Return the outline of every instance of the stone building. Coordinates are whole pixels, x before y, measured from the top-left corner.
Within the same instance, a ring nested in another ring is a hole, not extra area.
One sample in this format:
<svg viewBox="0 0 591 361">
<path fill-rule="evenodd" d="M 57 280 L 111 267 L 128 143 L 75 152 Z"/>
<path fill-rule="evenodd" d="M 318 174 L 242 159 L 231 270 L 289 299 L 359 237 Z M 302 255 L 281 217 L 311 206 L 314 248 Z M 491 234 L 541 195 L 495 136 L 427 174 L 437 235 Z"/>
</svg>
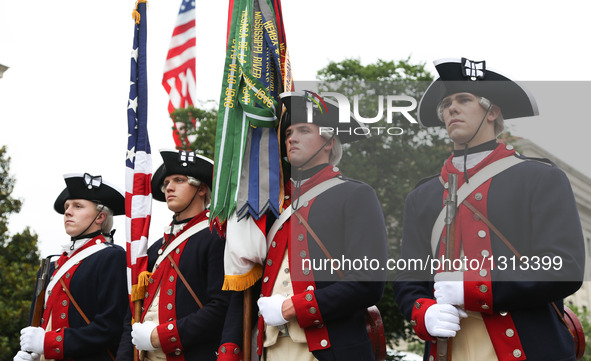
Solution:
<svg viewBox="0 0 591 361">
<path fill-rule="evenodd" d="M 522 154 L 533 157 L 538 157 L 550 159 L 560 167 L 566 174 L 570 181 L 573 190 L 577 205 L 584 235 L 586 256 L 585 281 L 581 289 L 576 293 L 566 299 L 579 307 L 584 307 L 591 310 L 591 179 L 575 169 L 564 161 L 557 158 L 550 153 L 534 143 L 524 138 L 519 138 L 511 142 Z"/>
</svg>

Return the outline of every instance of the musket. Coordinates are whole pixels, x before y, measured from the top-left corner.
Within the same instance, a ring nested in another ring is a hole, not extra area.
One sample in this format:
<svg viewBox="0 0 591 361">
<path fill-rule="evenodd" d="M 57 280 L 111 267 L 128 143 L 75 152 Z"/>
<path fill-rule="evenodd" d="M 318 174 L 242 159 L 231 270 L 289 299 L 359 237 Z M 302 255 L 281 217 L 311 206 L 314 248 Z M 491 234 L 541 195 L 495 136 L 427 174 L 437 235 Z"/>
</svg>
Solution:
<svg viewBox="0 0 591 361">
<path fill-rule="evenodd" d="M 457 204 L 457 174 L 449 174 L 447 185 L 448 194 L 444 202 L 446 210 L 445 222 L 446 226 L 445 245 L 445 252 L 444 256 L 446 260 L 453 261 L 455 257 L 455 223 Z M 451 361 L 452 357 L 452 339 L 449 338 L 437 337 L 437 361 Z M 444 267 L 443 271 L 452 271 L 446 266 L 446 262 L 443 262 Z"/>
<path fill-rule="evenodd" d="M 41 323 L 45 300 L 45 289 L 46 291 L 50 262 L 50 258 L 48 257 L 41 260 L 41 264 L 40 269 L 35 288 L 33 304 L 33 311 L 30 326 L 35 327 L 39 327 Z"/>
</svg>

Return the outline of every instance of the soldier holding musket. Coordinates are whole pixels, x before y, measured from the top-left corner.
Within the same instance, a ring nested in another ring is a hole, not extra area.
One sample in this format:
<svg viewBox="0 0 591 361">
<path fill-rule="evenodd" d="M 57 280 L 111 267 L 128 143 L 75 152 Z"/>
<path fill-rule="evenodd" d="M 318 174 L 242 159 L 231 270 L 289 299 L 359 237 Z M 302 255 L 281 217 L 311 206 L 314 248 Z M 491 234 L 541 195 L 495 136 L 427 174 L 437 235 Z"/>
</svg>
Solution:
<svg viewBox="0 0 591 361">
<path fill-rule="evenodd" d="M 426 341 L 425 360 L 451 359 L 455 361 L 476 360 L 575 360 L 573 336 L 562 322 L 564 298 L 573 293 L 581 286 L 584 267 L 584 247 L 581 226 L 573 194 L 567 176 L 550 160 L 528 158 L 518 154 L 512 146 L 498 142 L 496 138 L 503 130 L 503 120 L 538 115 L 536 102 L 524 87 L 487 67 L 484 62 L 475 62 L 465 59 L 447 59 L 435 62 L 439 78 L 432 83 L 420 101 L 418 115 L 421 125 L 429 127 L 444 126 L 453 144 L 453 153 L 446 161 L 439 175 L 422 180 L 406 198 L 403 228 L 402 257 L 406 259 L 425 260 L 429 258 L 448 261 L 456 259 L 479 260 L 479 266 L 446 267 L 434 270 L 435 276 L 429 271 L 400 270 L 394 285 L 396 301 L 420 338 Z M 519 263 L 527 257 L 532 261 L 537 257 L 559 258 L 561 267 L 541 268 Z M 445 223 L 445 204 L 455 203 L 455 218 Z M 457 177 L 457 190 L 450 181 L 451 177 Z M 514 267 L 508 262 L 512 257 L 518 261 Z M 450 199 L 451 191 L 457 191 L 455 200 Z M 443 342 L 452 347 L 441 347 Z"/>
<path fill-rule="evenodd" d="M 64 215 L 64 228 L 71 239 L 62 246 L 62 253 L 58 260 L 49 264 L 46 270 L 41 270 L 31 325 L 21 330 L 21 351 L 15 356 L 14 361 L 32 361 L 41 359 L 70 360 L 113 360 L 119 343 L 123 326 L 121 321 L 129 307 L 126 283 L 126 255 L 122 248 L 112 243 L 113 216 L 124 214 L 124 196 L 118 188 L 103 180 L 101 176 L 93 176 L 86 174 L 65 174 L 66 187 L 57 198 L 54 205 L 56 212 Z M 42 283 L 46 275 L 50 276 L 44 293 Z M 42 318 L 38 320 L 41 308 L 43 304 Z"/>
</svg>

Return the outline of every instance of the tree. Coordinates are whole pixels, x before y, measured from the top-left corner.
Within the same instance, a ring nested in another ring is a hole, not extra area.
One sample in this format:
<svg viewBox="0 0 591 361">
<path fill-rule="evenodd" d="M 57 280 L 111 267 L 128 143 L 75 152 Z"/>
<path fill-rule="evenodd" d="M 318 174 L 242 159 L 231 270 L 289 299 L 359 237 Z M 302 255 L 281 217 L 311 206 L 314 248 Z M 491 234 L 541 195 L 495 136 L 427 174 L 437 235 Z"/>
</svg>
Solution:
<svg viewBox="0 0 591 361">
<path fill-rule="evenodd" d="M 9 167 L 10 159 L 6 153 L 6 148 L 4 145 L 0 150 L 0 241 L 3 242 L 8 238 L 8 217 L 13 213 L 18 213 L 20 210 L 22 205 L 22 201 L 11 197 L 15 181 L 9 174 Z"/>
<path fill-rule="evenodd" d="M 6 152 L 6 147 L 1 147 L 0 152 L 0 271 L 0 311 L 0 356 L 0 361 L 10 361 L 20 348 L 20 329 L 28 325 L 29 312 L 36 279 L 36 274 L 39 264 L 39 254 L 37 246 L 37 236 L 28 227 L 22 232 L 10 237 L 8 230 L 8 218 L 10 214 L 20 212 L 22 201 L 11 196 L 15 182 L 14 178 L 9 174 L 9 166 L 10 160 Z"/>
<path fill-rule="evenodd" d="M 569 303 L 568 306 L 577 316 L 581 324 L 585 338 L 585 352 L 583 356 L 580 361 L 591 361 L 591 312 L 585 307 L 578 307 L 571 303 Z"/>
<path fill-rule="evenodd" d="M 183 142 L 183 148 L 194 150 L 196 153 L 207 157 L 213 160 L 215 151 L 215 136 L 217 120 L 217 106 L 207 108 L 197 108 L 193 106 L 177 109 L 171 114 L 171 118 L 179 128 L 180 137 Z M 189 140 L 187 145 L 185 139 Z"/>
<path fill-rule="evenodd" d="M 389 240 L 389 259 L 398 259 L 402 232 L 402 220 L 405 197 L 420 180 L 428 176 L 439 174 L 443 160 L 449 156 L 451 147 L 444 132 L 438 129 L 424 129 L 409 121 L 402 113 L 392 115 L 392 123 L 388 124 L 383 119 L 376 123 L 367 124 L 371 131 L 371 135 L 369 139 L 345 145 L 343 151 L 343 159 L 339 166 L 345 175 L 366 182 L 374 188 L 382 206 L 386 222 Z M 347 96 L 354 110 L 353 98 L 357 94 L 359 114 L 365 118 L 372 117 L 379 113 L 379 95 L 383 96 L 382 105 L 386 110 L 387 95 L 406 96 L 418 101 L 432 80 L 432 76 L 426 71 L 423 64 L 412 64 L 409 60 L 391 61 L 378 60 L 375 64 L 364 65 L 357 59 L 347 59 L 340 62 L 332 62 L 318 72 L 318 88 L 320 92 L 336 92 Z M 408 342 L 417 338 L 402 316 L 394 300 L 392 288 L 388 286 L 383 297 L 378 306 L 382 315 L 388 341 L 395 343 L 398 338 L 405 338 Z M 409 106 L 409 98 L 405 100 L 392 103 L 400 107 Z M 416 110 L 409 113 L 416 120 Z M 389 135 L 386 129 L 392 129 Z"/>
<path fill-rule="evenodd" d="M 339 167 L 347 174 L 363 174 L 362 180 L 372 186 L 377 192 L 386 217 L 388 232 L 391 243 L 392 250 L 397 250 L 401 236 L 401 223 L 405 196 L 412 190 L 419 180 L 439 173 L 443 160 L 449 155 L 451 147 L 444 132 L 438 129 L 424 129 L 413 123 L 398 113 L 390 125 L 382 121 L 372 124 L 367 124 L 371 131 L 371 137 L 366 140 L 352 143 L 344 147 L 343 160 Z M 412 65 L 407 59 L 396 62 L 379 60 L 374 64 L 363 65 L 357 59 L 348 59 L 338 63 L 332 62 L 318 72 L 320 92 L 330 91 L 340 93 L 352 100 L 354 95 L 359 95 L 359 112 L 361 116 L 370 117 L 378 113 L 376 95 L 402 95 L 410 97 L 418 101 L 433 78 L 424 68 L 424 64 Z M 407 102 L 394 105 L 399 106 L 409 106 Z M 416 111 L 409 115 L 416 119 Z M 385 131 L 389 128 L 391 135 Z"/>
</svg>

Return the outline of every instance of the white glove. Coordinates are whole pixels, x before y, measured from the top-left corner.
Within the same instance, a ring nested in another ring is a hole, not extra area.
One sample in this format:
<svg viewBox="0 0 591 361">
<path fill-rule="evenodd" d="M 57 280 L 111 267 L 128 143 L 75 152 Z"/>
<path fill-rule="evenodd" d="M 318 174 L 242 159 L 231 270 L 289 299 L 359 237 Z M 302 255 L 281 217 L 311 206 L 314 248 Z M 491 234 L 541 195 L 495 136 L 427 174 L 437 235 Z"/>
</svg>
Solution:
<svg viewBox="0 0 591 361">
<path fill-rule="evenodd" d="M 455 272 L 445 272 L 437 273 L 434 278 L 435 282 L 434 287 L 434 295 L 438 304 L 448 304 L 460 306 L 464 304 L 464 295 L 463 272 L 457 271 Z"/>
<path fill-rule="evenodd" d="M 19 351 L 15 357 L 14 356 L 13 361 L 39 361 L 40 359 L 40 355 L 36 353 L 30 353 L 22 351 Z"/>
<path fill-rule="evenodd" d="M 154 322 L 148 321 L 141 323 L 137 322 L 132 325 L 132 330 L 131 334 L 132 338 L 132 342 L 138 350 L 145 351 L 155 351 L 156 349 L 151 342 L 151 335 L 153 331 L 157 326 Z"/>
<path fill-rule="evenodd" d="M 460 330 L 460 317 L 466 318 L 467 314 L 464 310 L 448 304 L 435 304 L 430 306 L 425 313 L 425 326 L 429 334 L 434 337 L 455 337 L 456 332 Z"/>
<path fill-rule="evenodd" d="M 286 324 L 288 321 L 283 318 L 282 309 L 283 302 L 287 299 L 285 298 L 287 297 L 277 294 L 270 297 L 262 297 L 258 299 L 257 304 L 266 324 L 273 326 L 278 326 Z"/>
<path fill-rule="evenodd" d="M 21 334 L 20 339 L 21 350 L 30 352 L 38 354 L 44 354 L 44 346 L 45 330 L 40 327 L 26 327 L 21 330 Z"/>
</svg>

